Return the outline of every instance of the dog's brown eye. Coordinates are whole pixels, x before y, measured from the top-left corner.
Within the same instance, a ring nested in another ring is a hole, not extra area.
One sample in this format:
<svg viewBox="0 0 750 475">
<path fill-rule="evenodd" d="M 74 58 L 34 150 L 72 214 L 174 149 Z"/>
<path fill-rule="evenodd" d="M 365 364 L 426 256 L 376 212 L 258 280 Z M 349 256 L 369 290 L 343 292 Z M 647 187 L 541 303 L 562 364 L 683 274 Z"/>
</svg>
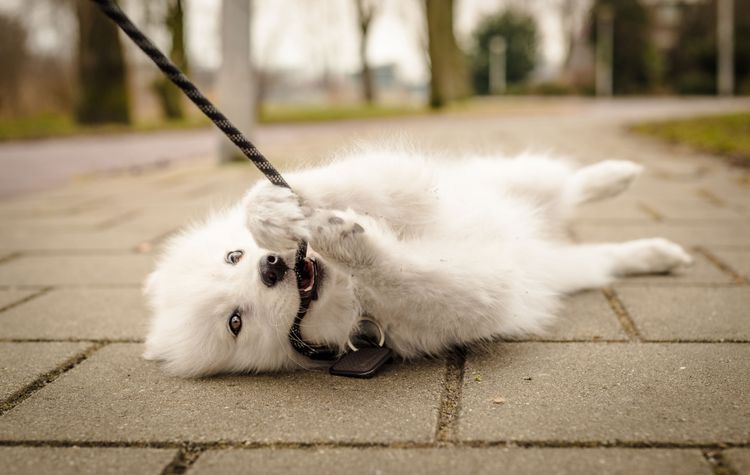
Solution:
<svg viewBox="0 0 750 475">
<path fill-rule="evenodd" d="M 235 310 L 232 314 L 229 319 L 228 324 L 229 329 L 234 336 L 238 335 L 242 327 L 242 319 L 239 310 Z"/>
<path fill-rule="evenodd" d="M 228 253 L 225 257 L 225 262 L 231 265 L 235 265 L 240 261 L 244 254 L 245 253 L 241 250 L 236 250 Z"/>
</svg>

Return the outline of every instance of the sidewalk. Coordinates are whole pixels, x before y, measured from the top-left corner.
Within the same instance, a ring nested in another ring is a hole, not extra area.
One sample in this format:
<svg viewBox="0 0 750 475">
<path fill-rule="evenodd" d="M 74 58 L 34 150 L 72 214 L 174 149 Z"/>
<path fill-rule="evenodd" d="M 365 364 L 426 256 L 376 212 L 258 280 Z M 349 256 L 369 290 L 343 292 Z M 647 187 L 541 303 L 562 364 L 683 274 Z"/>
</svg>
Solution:
<svg viewBox="0 0 750 475">
<path fill-rule="evenodd" d="M 622 126 L 631 120 L 750 107 L 750 101 L 677 100 L 596 102 L 574 101 L 512 101 L 506 109 L 395 119 L 278 128 L 259 137 L 259 144 L 280 168 L 313 162 L 357 139 L 408 137 L 423 148 L 451 153 L 552 151 L 586 163 L 608 158 L 634 159 L 648 167 L 630 191 L 615 200 L 582 209 L 571 231 L 581 242 L 663 236 L 689 247 L 696 265 L 676 275 L 627 279 L 606 290 L 572 296 L 558 325 L 543 339 L 493 344 L 486 350 L 437 360 L 391 365 L 373 381 L 336 378 L 318 372 L 187 380 L 173 379 L 140 357 L 147 318 L 139 287 L 165 237 L 208 209 L 235 200 L 259 174 L 245 164 L 216 167 L 202 160 L 142 173 L 80 179 L 66 187 L 0 200 L 0 473 L 321 473 L 572 473 L 750 473 L 750 187 L 739 184 L 744 171 L 727 167 L 723 161 L 629 134 Z"/>
</svg>

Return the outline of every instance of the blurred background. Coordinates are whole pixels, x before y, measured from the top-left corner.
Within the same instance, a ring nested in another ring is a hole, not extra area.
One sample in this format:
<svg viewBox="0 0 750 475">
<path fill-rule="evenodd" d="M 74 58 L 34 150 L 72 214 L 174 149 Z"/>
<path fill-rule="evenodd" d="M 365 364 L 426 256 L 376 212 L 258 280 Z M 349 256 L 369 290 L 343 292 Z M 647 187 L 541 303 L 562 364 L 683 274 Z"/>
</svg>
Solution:
<svg viewBox="0 0 750 475">
<path fill-rule="evenodd" d="M 414 128 L 402 125 L 407 117 L 422 123 L 452 113 L 457 125 L 468 123 L 454 114 L 479 114 L 488 120 L 476 131 L 483 130 L 500 114 L 519 117 L 529 109 L 547 117 L 559 104 L 604 107 L 610 115 L 623 113 L 636 101 L 641 103 L 631 122 L 648 119 L 650 103 L 684 116 L 701 100 L 703 110 L 733 114 L 689 124 L 640 124 L 633 129 L 724 155 L 742 164 L 750 164 L 750 113 L 742 96 L 750 95 L 750 0 L 120 0 L 119 5 L 243 132 L 283 168 L 288 160 L 318 156 L 353 140 L 370 140 L 375 129 L 386 135 L 414 134 Z M 237 148 L 211 128 L 209 122 L 89 0 L 0 0 L 0 196 L 51 186 L 85 174 L 134 170 L 200 158 L 227 162 L 241 157 Z M 340 140 L 317 140 L 325 134 L 340 135 Z M 523 145 L 547 146 L 538 137 Z M 432 147 L 445 146 L 437 138 L 428 140 Z M 567 109 L 573 118 L 585 113 Z"/>
<path fill-rule="evenodd" d="M 139 0 L 123 0 L 118 3 L 239 127 L 251 135 L 256 124 L 304 122 L 423 114 L 455 107 L 471 107 L 510 96 L 643 97 L 672 96 L 733 96 L 750 94 L 750 0 Z M 87 0 L 0 0 L 0 141 L 121 132 L 206 128 L 209 123 L 128 39 Z M 225 145 L 220 154 L 227 160 L 236 152 Z"/>
</svg>

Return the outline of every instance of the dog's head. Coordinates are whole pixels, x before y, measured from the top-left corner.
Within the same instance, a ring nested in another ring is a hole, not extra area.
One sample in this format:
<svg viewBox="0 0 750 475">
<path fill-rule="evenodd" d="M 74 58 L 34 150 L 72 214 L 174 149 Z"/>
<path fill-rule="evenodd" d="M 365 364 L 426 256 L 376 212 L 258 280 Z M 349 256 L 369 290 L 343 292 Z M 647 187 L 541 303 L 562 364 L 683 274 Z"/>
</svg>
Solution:
<svg viewBox="0 0 750 475">
<path fill-rule="evenodd" d="M 170 241 L 154 272 L 147 279 L 145 289 L 153 314 L 144 357 L 162 361 L 169 373 L 189 377 L 221 373 L 270 371 L 311 364 L 293 350 L 288 341 L 288 333 L 301 302 L 294 269 L 295 250 L 275 253 L 259 247 L 246 227 L 242 209 L 238 207 L 215 214 L 202 224 L 188 229 Z M 309 273 L 303 285 L 314 286 L 319 298 L 313 302 L 302 325 L 302 333 L 308 341 L 343 347 L 357 315 L 350 283 L 347 276 L 326 263 L 311 251 L 317 261 L 317 281 L 311 282 Z"/>
</svg>

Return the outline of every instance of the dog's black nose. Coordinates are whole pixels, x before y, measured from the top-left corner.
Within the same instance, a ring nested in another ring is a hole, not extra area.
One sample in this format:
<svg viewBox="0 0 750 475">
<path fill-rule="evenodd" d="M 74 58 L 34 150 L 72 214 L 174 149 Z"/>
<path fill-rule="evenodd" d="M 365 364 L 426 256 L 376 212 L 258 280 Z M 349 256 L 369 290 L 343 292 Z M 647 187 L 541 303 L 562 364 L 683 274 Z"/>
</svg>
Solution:
<svg viewBox="0 0 750 475">
<path fill-rule="evenodd" d="M 262 282 L 269 287 L 273 287 L 278 282 L 282 280 L 288 268 L 286 264 L 282 258 L 274 254 L 270 254 L 261 258 L 259 269 Z"/>
</svg>

